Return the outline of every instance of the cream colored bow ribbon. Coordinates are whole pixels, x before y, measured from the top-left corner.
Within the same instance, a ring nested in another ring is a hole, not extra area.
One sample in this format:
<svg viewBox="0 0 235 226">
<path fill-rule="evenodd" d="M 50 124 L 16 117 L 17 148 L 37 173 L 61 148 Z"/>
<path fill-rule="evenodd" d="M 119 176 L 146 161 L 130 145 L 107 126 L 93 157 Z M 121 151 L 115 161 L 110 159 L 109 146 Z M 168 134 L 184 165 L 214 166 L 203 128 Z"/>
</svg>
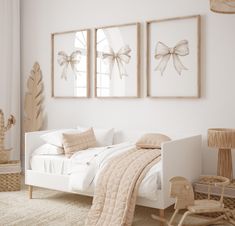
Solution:
<svg viewBox="0 0 235 226">
<path fill-rule="evenodd" d="M 76 70 L 76 65 L 80 63 L 81 59 L 81 51 L 77 50 L 73 52 L 72 52 L 70 56 L 67 55 L 64 51 L 60 51 L 58 54 L 58 58 L 57 60 L 59 65 L 64 67 L 61 75 L 61 79 L 63 79 L 67 80 L 67 72 L 69 64 L 71 65 L 71 68 L 75 75 L 75 79 L 77 77 L 77 73 L 79 73 L 77 69 Z"/>
<path fill-rule="evenodd" d="M 106 63 L 109 65 L 109 69 L 110 79 L 113 71 L 113 69 L 115 62 L 116 62 L 118 69 L 120 78 L 121 80 L 123 76 L 128 76 L 128 75 L 125 68 L 125 64 L 128 64 L 130 61 L 131 57 L 129 54 L 131 51 L 130 47 L 127 45 L 126 45 L 119 49 L 119 50 L 116 54 L 110 46 L 109 46 L 107 52 L 103 52 L 101 55 L 101 59 L 103 59 L 105 63 Z"/>
<path fill-rule="evenodd" d="M 189 54 L 188 42 L 187 40 L 183 40 L 179 42 L 178 42 L 176 46 L 172 48 L 168 47 L 168 46 L 161 42 L 158 42 L 155 49 L 155 58 L 161 60 L 159 64 L 157 66 L 155 70 L 161 72 L 161 76 L 162 75 L 166 68 L 171 55 L 172 55 L 173 59 L 173 62 L 175 69 L 178 73 L 180 76 L 182 70 L 188 70 L 182 63 L 179 57 L 180 56 L 185 56 Z"/>
</svg>

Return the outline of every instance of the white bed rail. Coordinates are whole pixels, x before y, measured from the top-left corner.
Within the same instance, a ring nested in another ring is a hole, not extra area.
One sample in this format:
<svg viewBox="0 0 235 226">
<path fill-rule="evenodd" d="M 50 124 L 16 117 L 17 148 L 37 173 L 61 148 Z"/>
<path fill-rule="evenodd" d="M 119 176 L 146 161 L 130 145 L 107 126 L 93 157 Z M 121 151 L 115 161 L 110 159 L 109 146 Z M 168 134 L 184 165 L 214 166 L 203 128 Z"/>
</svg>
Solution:
<svg viewBox="0 0 235 226">
<path fill-rule="evenodd" d="M 169 197 L 170 185 L 169 181 L 172 177 L 177 176 L 182 176 L 186 178 L 191 182 L 197 179 L 201 175 L 202 167 L 201 139 L 201 135 L 193 136 L 176 140 L 173 140 L 169 142 L 162 144 L 162 173 L 161 177 L 162 185 L 162 190 L 165 191 L 163 199 L 164 200 L 163 204 L 165 208 L 172 204 L 175 201 Z"/>
<path fill-rule="evenodd" d="M 45 143 L 40 137 L 40 136 L 54 130 L 47 130 L 43 131 L 29 132 L 25 134 L 25 170 L 26 170 L 30 169 L 30 165 L 29 163 L 31 155 L 34 150 L 40 146 Z"/>
</svg>

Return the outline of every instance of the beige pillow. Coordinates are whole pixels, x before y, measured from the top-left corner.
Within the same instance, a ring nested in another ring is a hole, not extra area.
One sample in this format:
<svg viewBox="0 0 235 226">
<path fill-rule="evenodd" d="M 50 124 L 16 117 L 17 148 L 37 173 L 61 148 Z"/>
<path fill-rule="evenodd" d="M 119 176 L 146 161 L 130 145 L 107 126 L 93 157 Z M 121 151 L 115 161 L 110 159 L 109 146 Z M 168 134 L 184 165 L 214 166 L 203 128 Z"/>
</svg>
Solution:
<svg viewBox="0 0 235 226">
<path fill-rule="evenodd" d="M 65 154 L 67 157 L 71 157 L 71 155 L 80 150 L 84 150 L 87 149 L 91 147 L 96 147 L 96 140 L 93 129 L 91 127 L 90 129 L 84 132 L 76 133 L 64 133 L 62 134 L 63 138 L 63 143 Z"/>
<path fill-rule="evenodd" d="M 172 140 L 167 136 L 162 134 L 156 133 L 149 133 L 144 135 L 137 141 L 136 146 L 136 147 L 141 148 L 161 148 L 161 143 Z"/>
</svg>

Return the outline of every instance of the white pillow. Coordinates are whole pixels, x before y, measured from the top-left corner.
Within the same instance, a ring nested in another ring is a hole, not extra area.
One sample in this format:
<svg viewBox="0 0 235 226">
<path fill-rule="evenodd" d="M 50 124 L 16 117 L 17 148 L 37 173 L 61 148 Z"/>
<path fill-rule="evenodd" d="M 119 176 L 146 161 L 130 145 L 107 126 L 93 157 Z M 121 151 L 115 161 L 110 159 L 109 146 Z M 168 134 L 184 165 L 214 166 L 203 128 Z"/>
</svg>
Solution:
<svg viewBox="0 0 235 226">
<path fill-rule="evenodd" d="M 64 149 L 51 144 L 45 143 L 47 144 L 44 144 L 38 148 L 33 152 L 33 155 L 59 155 L 64 154 Z"/>
<path fill-rule="evenodd" d="M 62 134 L 65 133 L 75 133 L 80 132 L 76 129 L 59 129 L 61 130 L 56 130 L 52 132 L 49 132 L 40 136 L 46 143 L 54 145 L 58 147 L 63 148 L 63 138 Z"/>
<path fill-rule="evenodd" d="M 93 128 L 97 143 L 97 146 L 106 146 L 113 145 L 114 130 L 113 128 L 109 129 L 105 129 L 95 128 L 93 126 Z M 90 128 L 91 127 L 84 127 L 78 126 L 77 129 L 81 132 L 83 132 Z"/>
</svg>

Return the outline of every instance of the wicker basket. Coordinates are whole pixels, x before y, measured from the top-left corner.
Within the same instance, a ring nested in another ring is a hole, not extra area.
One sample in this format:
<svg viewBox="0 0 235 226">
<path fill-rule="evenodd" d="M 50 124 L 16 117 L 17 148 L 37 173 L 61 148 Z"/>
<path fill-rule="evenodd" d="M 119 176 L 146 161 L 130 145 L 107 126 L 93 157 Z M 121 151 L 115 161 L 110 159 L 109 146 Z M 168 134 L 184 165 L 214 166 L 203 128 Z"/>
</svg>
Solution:
<svg viewBox="0 0 235 226">
<path fill-rule="evenodd" d="M 0 164 L 0 192 L 7 191 L 16 191 L 20 190 L 21 186 L 21 176 L 20 174 L 21 170 L 20 161 L 9 161 L 5 164 Z"/>
</svg>

